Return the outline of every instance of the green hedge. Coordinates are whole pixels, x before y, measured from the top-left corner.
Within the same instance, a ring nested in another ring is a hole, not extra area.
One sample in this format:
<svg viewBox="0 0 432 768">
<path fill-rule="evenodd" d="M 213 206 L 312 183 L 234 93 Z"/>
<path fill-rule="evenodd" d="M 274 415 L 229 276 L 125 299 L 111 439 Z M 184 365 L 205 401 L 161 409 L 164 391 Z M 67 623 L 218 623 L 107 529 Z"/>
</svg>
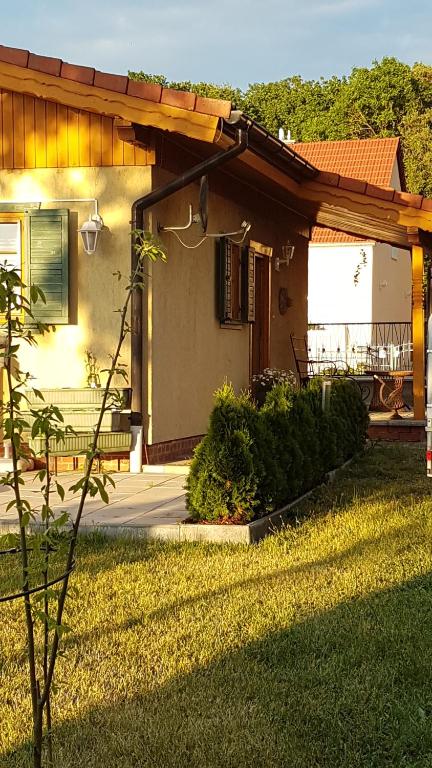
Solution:
<svg viewBox="0 0 432 768">
<path fill-rule="evenodd" d="M 187 505 L 193 519 L 207 521 L 244 523 L 264 515 L 282 506 L 318 484 L 328 471 L 338 466 L 363 448 L 366 439 L 368 416 L 357 385 L 348 379 L 340 379 L 332 382 L 329 409 L 324 413 L 321 406 L 321 383 L 316 380 L 304 389 L 294 389 L 289 385 L 281 383 L 268 392 L 263 406 L 260 410 L 246 392 L 236 396 L 231 385 L 226 384 L 215 394 L 215 405 L 211 415 L 208 433 L 196 449 L 188 480 Z"/>
</svg>

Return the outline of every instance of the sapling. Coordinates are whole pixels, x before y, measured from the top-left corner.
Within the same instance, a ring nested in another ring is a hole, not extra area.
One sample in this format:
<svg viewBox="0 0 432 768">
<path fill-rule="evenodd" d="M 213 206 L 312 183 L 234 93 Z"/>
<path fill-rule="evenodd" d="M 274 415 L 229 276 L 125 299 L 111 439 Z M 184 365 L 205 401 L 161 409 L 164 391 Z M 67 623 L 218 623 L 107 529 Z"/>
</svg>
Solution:
<svg viewBox="0 0 432 768">
<path fill-rule="evenodd" d="M 63 415 L 57 407 L 50 404 L 32 407 L 25 392 L 31 385 L 31 375 L 20 370 L 19 349 L 21 344 L 37 345 L 37 333 L 47 333 L 51 329 L 35 319 L 33 305 L 38 301 L 46 302 L 42 290 L 34 285 L 26 287 L 18 271 L 5 264 L 0 267 L 0 313 L 3 319 L 4 343 L 4 367 L 6 372 L 7 394 L 0 403 L 1 426 L 4 440 L 11 443 L 11 469 L 0 478 L 0 484 L 12 488 L 14 498 L 7 507 L 16 509 L 19 533 L 5 535 L 3 554 L 20 557 L 20 590 L 0 600 L 21 599 L 24 609 L 32 716 L 33 768 L 54 767 L 52 735 L 51 697 L 56 666 L 62 635 L 69 630 L 64 621 L 65 606 L 71 591 L 70 578 L 75 566 L 75 556 L 80 524 L 87 497 L 99 495 L 105 503 L 109 501 L 107 486 L 115 483 L 107 473 L 97 477 L 93 472 L 94 461 L 99 458 L 98 440 L 104 415 L 112 404 L 114 376 L 120 376 L 127 380 L 124 364 L 119 361 L 125 338 L 132 332 L 128 318 L 132 293 L 144 289 L 146 261 L 167 260 L 163 247 L 149 233 L 136 230 L 132 233 L 135 252 L 135 262 L 132 274 L 126 281 L 124 301 L 119 313 L 118 338 L 108 366 L 104 371 L 106 380 L 97 421 L 90 444 L 85 452 L 85 463 L 82 476 L 68 489 L 78 495 L 78 509 L 73 521 L 66 512 L 56 513 L 53 508 L 53 494 L 64 500 L 65 490 L 51 471 L 50 455 L 54 445 L 57 449 L 73 429 L 64 423 Z M 39 459 L 26 443 L 28 433 L 33 438 L 42 438 L 44 467 L 37 472 L 41 493 L 40 504 L 30 504 L 23 491 L 25 484 L 22 465 L 31 456 Z M 36 398 L 43 400 L 42 392 L 32 387 Z M 113 274 L 121 281 L 123 276 L 118 271 Z"/>
</svg>

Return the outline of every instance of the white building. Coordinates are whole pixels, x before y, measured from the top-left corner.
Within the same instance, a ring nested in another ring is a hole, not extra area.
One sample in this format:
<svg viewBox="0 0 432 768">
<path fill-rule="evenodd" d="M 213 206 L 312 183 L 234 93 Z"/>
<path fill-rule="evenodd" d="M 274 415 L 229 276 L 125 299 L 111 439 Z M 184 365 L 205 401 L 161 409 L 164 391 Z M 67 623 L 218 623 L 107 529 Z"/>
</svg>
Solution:
<svg viewBox="0 0 432 768">
<path fill-rule="evenodd" d="M 311 328 L 308 335 L 311 358 L 344 359 L 354 368 L 361 364 L 365 367 L 411 367 L 411 265 L 409 252 L 373 241 L 364 241 L 347 234 L 315 227 L 309 249 L 308 321 Z M 293 149 L 321 170 L 331 172 L 365 181 L 370 185 L 390 186 L 398 190 L 405 190 L 405 183 L 399 138 L 326 142 L 294 143 Z"/>
</svg>

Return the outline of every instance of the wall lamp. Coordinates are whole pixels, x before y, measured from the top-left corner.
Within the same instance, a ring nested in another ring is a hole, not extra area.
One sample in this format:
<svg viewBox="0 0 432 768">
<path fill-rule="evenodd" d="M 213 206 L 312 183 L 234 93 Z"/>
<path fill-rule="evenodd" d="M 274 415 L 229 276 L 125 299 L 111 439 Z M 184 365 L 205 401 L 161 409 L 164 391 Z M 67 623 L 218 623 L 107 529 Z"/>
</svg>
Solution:
<svg viewBox="0 0 432 768">
<path fill-rule="evenodd" d="M 282 257 L 276 256 L 274 261 L 275 269 L 276 271 L 280 271 L 280 267 L 284 266 L 288 267 L 289 264 L 292 259 L 294 254 L 295 246 L 288 243 L 282 247 Z"/>
<path fill-rule="evenodd" d="M 94 203 L 94 211 L 78 230 L 82 238 L 84 250 L 88 255 L 93 254 L 96 250 L 99 235 L 104 226 L 103 220 L 98 211 L 98 200 L 95 198 L 63 198 L 59 199 L 52 199 L 41 201 L 26 201 L 25 204 L 28 207 L 36 206 L 40 209 L 42 205 L 47 203 L 51 204 L 58 203 Z M 0 200 L 1 204 L 24 205 L 24 202 L 13 200 Z"/>
<path fill-rule="evenodd" d="M 94 199 L 95 209 L 94 213 L 89 216 L 88 220 L 84 222 L 78 231 L 81 236 L 84 250 L 86 254 L 90 255 L 95 253 L 97 247 L 99 235 L 104 226 L 102 217 L 98 214 L 98 201 Z"/>
</svg>

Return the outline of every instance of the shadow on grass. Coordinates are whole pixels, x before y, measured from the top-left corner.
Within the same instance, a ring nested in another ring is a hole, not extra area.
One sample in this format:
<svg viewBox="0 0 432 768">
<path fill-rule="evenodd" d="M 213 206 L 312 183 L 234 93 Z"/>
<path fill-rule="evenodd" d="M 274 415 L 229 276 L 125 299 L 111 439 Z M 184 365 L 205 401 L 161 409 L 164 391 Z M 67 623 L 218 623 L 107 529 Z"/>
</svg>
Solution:
<svg viewBox="0 0 432 768">
<path fill-rule="evenodd" d="M 237 768 L 429 768 L 432 763 L 432 576 L 428 575 L 358 601 L 346 603 L 284 631 L 272 633 L 159 688 L 155 679 L 153 690 L 135 698 L 112 702 L 85 712 L 55 729 L 57 767 L 71 768 Z M 28 744 L 1 758 L 1 768 L 26 768 L 30 766 Z"/>
</svg>

